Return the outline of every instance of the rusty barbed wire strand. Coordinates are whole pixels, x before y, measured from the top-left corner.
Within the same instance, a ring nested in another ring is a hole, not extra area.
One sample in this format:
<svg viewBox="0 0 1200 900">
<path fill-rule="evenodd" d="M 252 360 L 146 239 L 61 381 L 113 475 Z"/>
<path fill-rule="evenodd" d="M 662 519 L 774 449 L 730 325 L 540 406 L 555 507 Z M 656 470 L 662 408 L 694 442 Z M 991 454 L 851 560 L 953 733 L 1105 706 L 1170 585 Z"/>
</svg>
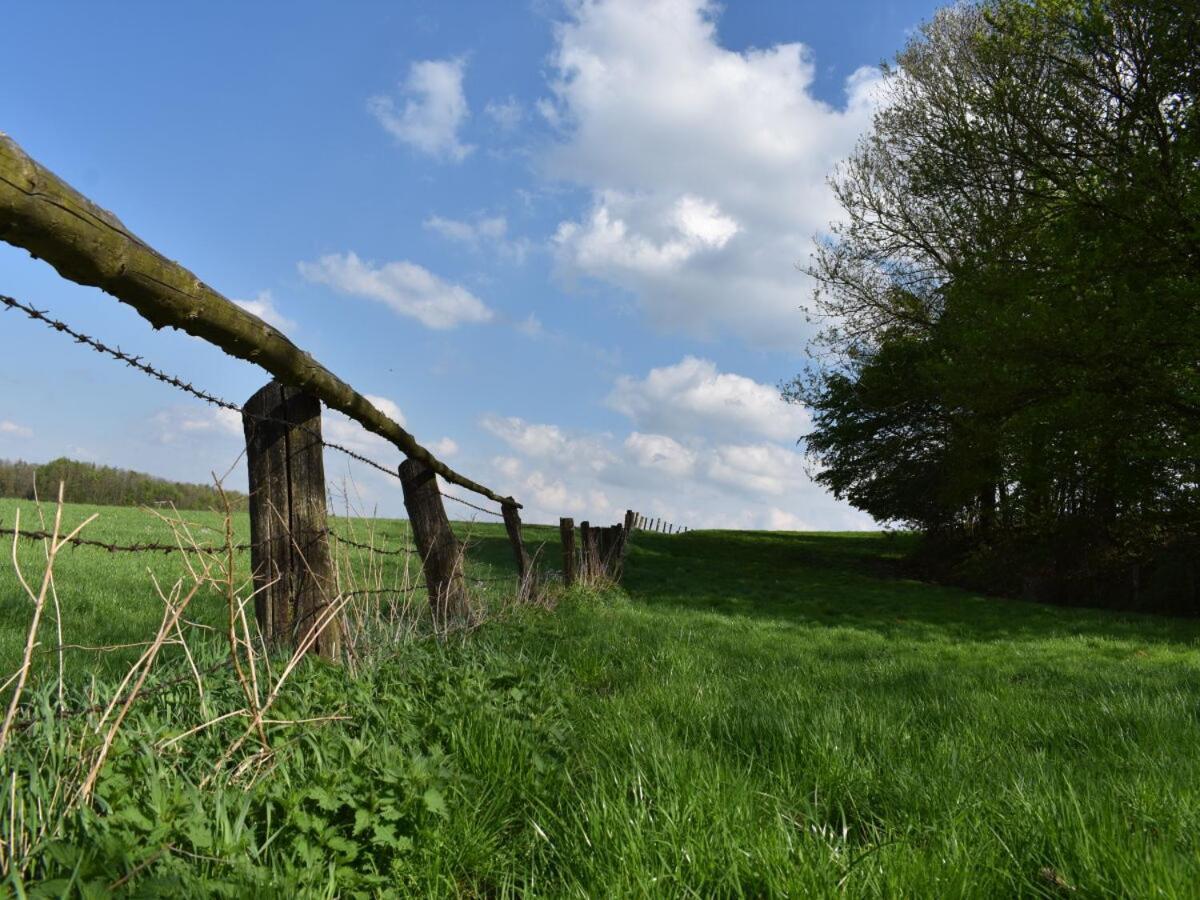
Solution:
<svg viewBox="0 0 1200 900">
<path fill-rule="evenodd" d="M 227 552 L 230 548 L 223 545 L 183 545 L 154 542 L 145 542 L 125 545 L 78 537 L 67 539 L 59 537 L 75 547 L 85 546 L 104 550 L 110 553 L 124 552 L 131 553 L 152 553 L 191 552 L 213 554 Z M 396 556 L 416 553 L 415 548 L 382 549 L 344 537 L 330 530 L 324 533 L 334 541 L 385 556 Z M 32 541 L 48 540 L 54 537 L 52 533 L 38 530 L 18 531 L 12 528 L 0 527 L 0 535 L 13 536 Z M 237 543 L 232 548 L 236 552 L 245 552 L 254 549 L 255 543 Z"/>
<path fill-rule="evenodd" d="M 246 412 L 241 405 L 217 396 L 144 362 L 142 357 L 129 354 L 116 347 L 111 347 L 99 340 L 75 330 L 64 322 L 52 317 L 45 311 L 24 303 L 10 296 L 0 294 L 0 301 L 8 310 L 18 309 L 30 318 L 41 322 L 102 354 L 117 360 L 161 382 L 178 389 L 208 404 L 258 420 L 302 429 L 320 441 L 323 447 L 333 449 L 395 478 L 399 479 L 398 469 L 389 467 L 335 442 L 328 441 L 307 426 Z"/>
<path fill-rule="evenodd" d="M 487 514 L 503 518 L 503 513 L 487 509 L 472 503 L 456 496 L 440 491 L 439 492 L 442 497 Z"/>
<path fill-rule="evenodd" d="M 241 412 L 240 406 L 199 389 L 177 377 L 170 375 L 143 362 L 141 357 L 133 356 L 122 351 L 118 348 L 112 348 L 94 338 L 78 332 L 65 323 L 49 316 L 46 311 L 41 310 L 6 295 L 0 295 L 0 302 L 9 309 L 18 309 L 32 319 L 42 322 L 53 329 L 71 336 L 78 343 L 84 344 L 102 354 L 110 356 L 158 380 L 193 396 L 207 403 L 232 411 Z"/>
<path fill-rule="evenodd" d="M 386 550 L 342 536 L 331 530 L 327 531 L 328 536 L 339 543 L 369 551 L 375 554 L 390 556 L 395 556 L 418 553 L 415 548 L 407 546 L 392 550 Z"/>
<path fill-rule="evenodd" d="M 163 383 L 176 388 L 210 405 L 248 417 L 254 420 L 298 428 L 319 441 L 322 447 L 332 449 L 400 481 L 398 467 L 390 467 L 336 442 L 329 441 L 308 426 L 247 412 L 241 405 L 217 396 L 177 377 L 144 362 L 142 357 L 129 354 L 116 347 L 111 347 L 99 340 L 76 330 L 64 322 L 51 316 L 46 312 L 7 295 L 0 294 L 0 303 L 8 310 L 15 309 L 59 332 L 72 337 L 75 341 L 125 364 Z M 503 518 L 503 513 L 480 506 L 455 495 L 440 491 L 442 497 L 488 515 Z"/>
<path fill-rule="evenodd" d="M 138 553 L 177 552 L 221 553 L 231 549 L 225 546 L 192 546 L 151 542 L 124 545 L 77 537 L 69 538 L 58 538 L 76 547 L 87 546 L 105 550 L 110 553 L 123 552 Z M 0 527 L 0 535 L 14 536 L 29 540 L 46 540 L 55 537 L 52 533 L 41 531 L 17 531 L 16 529 Z M 236 552 L 242 552 L 253 549 L 253 544 L 244 543 L 234 545 L 232 549 Z"/>
</svg>

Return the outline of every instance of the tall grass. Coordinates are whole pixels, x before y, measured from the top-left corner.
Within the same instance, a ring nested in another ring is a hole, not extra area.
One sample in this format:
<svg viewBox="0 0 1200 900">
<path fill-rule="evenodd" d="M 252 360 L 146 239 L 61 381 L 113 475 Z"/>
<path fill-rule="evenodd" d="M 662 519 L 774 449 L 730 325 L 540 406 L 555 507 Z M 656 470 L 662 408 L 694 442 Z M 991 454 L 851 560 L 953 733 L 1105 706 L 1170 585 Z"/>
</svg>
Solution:
<svg viewBox="0 0 1200 900">
<path fill-rule="evenodd" d="M 997 601 L 891 578 L 889 560 L 905 550 L 902 537 L 693 532 L 683 536 L 639 535 L 631 547 L 623 590 L 573 591 L 553 610 L 516 607 L 468 632 L 433 641 L 414 628 L 351 669 L 309 660 L 298 667 L 265 723 L 271 754 L 213 777 L 213 763 L 246 730 L 245 716 L 230 716 L 181 741 L 186 729 L 247 706 L 220 641 L 196 641 L 193 663 L 204 675 L 206 713 L 201 714 L 191 665 L 181 653 L 163 657 L 115 739 L 89 805 L 70 805 L 62 793 L 98 740 L 76 719 L 60 718 L 53 665 L 34 678 L 0 767 L 0 831 L 11 888 L 52 895 L 115 892 L 180 896 L 939 896 L 1195 896 L 1200 877 L 1200 627 L 1198 623 Z M 475 574 L 512 571 L 501 527 L 472 525 Z M 112 695 L 120 671 L 97 668 L 93 678 L 67 676 L 65 703 L 72 710 Z M 58 583 L 65 627 L 88 597 L 106 591 L 103 572 L 80 588 L 63 568 Z M 549 560 L 557 553 L 552 530 L 531 528 Z M 403 524 L 379 522 L 375 536 L 398 540 Z M 7 610 L 15 611 L 9 575 L 0 570 Z"/>
</svg>

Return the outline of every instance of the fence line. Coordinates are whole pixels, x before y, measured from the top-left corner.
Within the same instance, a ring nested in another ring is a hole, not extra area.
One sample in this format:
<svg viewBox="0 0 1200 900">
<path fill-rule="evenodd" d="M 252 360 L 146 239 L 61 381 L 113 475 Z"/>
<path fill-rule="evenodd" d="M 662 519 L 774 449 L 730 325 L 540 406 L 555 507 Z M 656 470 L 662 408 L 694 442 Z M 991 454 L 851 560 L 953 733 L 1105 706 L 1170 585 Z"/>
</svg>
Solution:
<svg viewBox="0 0 1200 900">
<path fill-rule="evenodd" d="M 258 365 L 275 377 L 243 404 L 233 403 L 75 329 L 31 305 L 1 294 L 0 303 L 156 380 L 242 418 L 250 485 L 251 543 L 208 547 L 153 542 L 123 545 L 75 537 L 69 543 L 117 552 L 251 551 L 257 621 L 264 640 L 298 640 L 292 622 L 325 620 L 334 581 L 334 565 L 329 545 L 332 541 L 383 555 L 416 554 L 421 560 L 425 586 L 436 619 L 465 610 L 464 582 L 479 584 L 511 580 L 465 578 L 463 547 L 450 528 L 443 498 L 502 520 L 514 555 L 519 595 L 532 598 L 538 594 L 538 558 L 525 550 L 518 502 L 460 474 L 436 458 L 407 431 L 272 326 L 237 305 L 131 234 L 115 216 L 100 208 L 26 155 L 16 143 L 0 132 L 0 238 L 43 259 L 69 280 L 100 288 L 133 308 L 155 328 L 170 326 L 210 342 L 232 356 Z M 334 449 L 400 481 L 414 546 L 387 551 L 339 535 L 329 529 L 322 449 Z M 564 582 L 620 580 L 631 534 L 639 530 L 675 533 L 675 526 L 655 520 L 647 530 L 644 517 L 629 509 L 622 524 L 593 528 L 584 521 L 576 555 L 573 521 L 563 518 Z M 322 408 L 335 409 L 398 448 L 406 458 L 398 467 L 389 467 L 343 445 L 324 440 L 321 429 Z M 303 647 L 334 659 L 340 656 L 340 623 L 330 617 L 325 629 Z M 500 504 L 498 512 L 440 489 L 437 477 Z M 52 537 L 44 531 L 19 534 L 34 541 Z M 15 529 L 0 529 L 0 534 L 18 535 Z"/>
<path fill-rule="evenodd" d="M 88 346 L 100 354 L 108 356 L 215 407 L 274 424 L 289 424 L 275 419 L 246 411 L 243 406 L 212 394 L 144 362 L 142 357 L 128 354 L 118 348 L 111 347 L 99 340 L 74 329 L 65 323 L 49 316 L 46 311 L 38 309 L 7 295 L 0 295 L 0 303 L 8 310 L 16 309 L 22 311 L 30 318 L 43 323 L 54 330 L 72 337 L 76 342 Z M 337 443 L 328 441 L 318 436 L 323 446 L 340 452 L 395 478 L 399 478 L 396 470 Z"/>
<path fill-rule="evenodd" d="M 147 542 L 124 545 L 77 537 L 64 539 L 60 536 L 59 540 L 77 547 L 92 547 L 112 553 L 152 553 L 193 552 L 213 554 L 232 551 L 244 552 L 253 550 L 260 545 L 246 542 L 229 545 L 205 545 L 167 544 L 159 542 Z M 328 530 L 324 534 L 337 543 L 369 551 L 374 554 L 385 556 L 411 555 L 417 553 L 413 547 L 403 547 L 396 549 L 385 549 L 351 539 Z M 52 533 L 40 530 L 19 531 L 13 528 L 0 527 L 0 535 L 9 536 L 32 541 L 43 541 L 54 537 Z"/>
<path fill-rule="evenodd" d="M 49 262 L 67 280 L 100 288 L 133 308 L 155 327 L 172 326 L 214 344 L 232 356 L 257 364 L 283 383 L 296 386 L 396 445 L 409 459 L 417 459 L 450 482 L 504 505 L 521 506 L 511 497 L 505 497 L 451 469 L 363 396 L 301 349 L 277 329 L 220 294 L 182 266 L 164 257 L 129 231 L 116 216 L 99 207 L 27 155 L 11 138 L 0 132 L 0 233 L 5 241 Z"/>
</svg>

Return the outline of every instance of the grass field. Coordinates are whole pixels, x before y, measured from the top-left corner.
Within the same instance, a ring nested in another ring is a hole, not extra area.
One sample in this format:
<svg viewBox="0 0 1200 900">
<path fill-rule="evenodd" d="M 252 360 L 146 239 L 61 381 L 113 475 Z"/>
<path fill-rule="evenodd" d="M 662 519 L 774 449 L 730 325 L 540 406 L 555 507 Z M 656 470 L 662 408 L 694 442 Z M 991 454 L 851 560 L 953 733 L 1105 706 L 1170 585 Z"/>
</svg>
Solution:
<svg viewBox="0 0 1200 900">
<path fill-rule="evenodd" d="M 156 740 L 180 730 L 174 712 L 190 702 L 181 689 L 133 720 L 98 793 L 97 810 L 72 817 L 43 848 L 25 883 L 45 877 L 50 896 L 90 888 L 185 896 L 663 896 L 1196 897 L 1200 874 L 1200 624 L 999 601 L 888 577 L 888 563 L 906 544 L 878 535 L 694 532 L 679 536 L 637 535 L 622 591 L 568 593 L 554 611 L 518 609 L 463 638 L 407 641 L 355 678 L 317 662 L 305 669 L 287 708 L 295 716 L 336 709 L 350 718 L 281 734 L 272 769 L 249 787 L 222 781 L 198 787 L 211 765 L 203 740 L 178 753 L 153 752 Z M 57 578 L 67 631 L 91 643 L 137 639 L 158 622 L 142 561 L 81 549 L 68 555 Z M 33 797 L 69 753 L 32 753 L 33 732 L 59 733 L 43 718 L 4 766 Z M 0 656 L 11 663 L 28 615 L 8 568 L 0 568 Z M 477 572 L 510 570 L 500 526 L 473 526 Z M 144 513 L 108 510 L 91 536 L 149 539 Z M 555 561 L 554 529 L 530 529 Z M 165 578 L 173 564 L 165 557 L 149 563 Z M 403 523 L 384 523 L 383 532 L 398 537 Z"/>
</svg>

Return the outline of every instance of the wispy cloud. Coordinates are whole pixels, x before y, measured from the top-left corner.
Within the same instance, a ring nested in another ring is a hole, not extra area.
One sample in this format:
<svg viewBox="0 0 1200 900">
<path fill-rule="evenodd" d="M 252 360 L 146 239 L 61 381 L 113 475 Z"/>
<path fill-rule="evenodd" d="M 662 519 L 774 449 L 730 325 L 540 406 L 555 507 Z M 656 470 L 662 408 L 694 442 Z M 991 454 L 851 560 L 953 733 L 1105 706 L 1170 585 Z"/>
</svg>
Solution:
<svg viewBox="0 0 1200 900">
<path fill-rule="evenodd" d="M 430 157 L 461 163 L 475 148 L 460 141 L 459 131 L 470 113 L 463 89 L 465 60 L 457 59 L 414 61 L 400 90 L 404 106 L 398 107 L 395 99 L 387 95 L 372 96 L 368 101 L 368 109 L 384 129 L 399 141 Z"/>
<path fill-rule="evenodd" d="M 431 329 L 446 330 L 463 324 L 489 322 L 493 317 L 492 311 L 466 288 L 443 280 L 417 264 L 406 261 L 389 262 L 379 265 L 362 260 L 353 252 L 323 256 L 314 262 L 301 262 L 298 266 L 300 274 L 310 281 L 327 285 L 342 294 L 370 299 L 384 304 L 398 314 L 415 319 Z"/>
</svg>

